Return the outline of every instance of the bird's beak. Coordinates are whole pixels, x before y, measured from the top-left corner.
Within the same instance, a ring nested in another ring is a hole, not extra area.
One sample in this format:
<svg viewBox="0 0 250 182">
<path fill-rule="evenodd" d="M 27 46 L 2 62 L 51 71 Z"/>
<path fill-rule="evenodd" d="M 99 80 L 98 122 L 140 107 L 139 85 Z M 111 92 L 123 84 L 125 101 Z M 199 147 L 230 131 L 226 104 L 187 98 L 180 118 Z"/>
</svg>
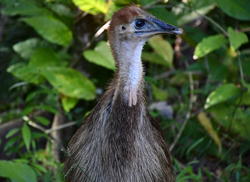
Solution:
<svg viewBox="0 0 250 182">
<path fill-rule="evenodd" d="M 166 23 L 162 21 L 155 17 L 152 17 L 145 19 L 149 26 L 145 29 L 135 31 L 136 35 L 142 37 L 147 37 L 149 38 L 156 35 L 163 34 L 173 34 L 177 35 L 182 34 L 181 30 L 178 28 L 172 25 Z"/>
<path fill-rule="evenodd" d="M 159 32 L 156 34 L 167 34 L 165 33 L 173 34 L 177 35 L 182 34 L 181 30 L 178 28 L 172 25 L 166 23 L 156 18 L 150 18 L 149 21 L 151 21 L 155 26 L 154 25 L 155 31 L 155 32 Z"/>
</svg>

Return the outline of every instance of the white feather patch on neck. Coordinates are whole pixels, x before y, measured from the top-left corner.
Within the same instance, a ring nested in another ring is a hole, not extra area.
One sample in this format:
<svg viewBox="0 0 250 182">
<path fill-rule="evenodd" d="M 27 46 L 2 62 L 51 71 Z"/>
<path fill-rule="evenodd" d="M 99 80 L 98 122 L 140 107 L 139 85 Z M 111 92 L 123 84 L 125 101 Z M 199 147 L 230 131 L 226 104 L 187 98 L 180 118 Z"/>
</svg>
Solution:
<svg viewBox="0 0 250 182">
<path fill-rule="evenodd" d="M 128 104 L 131 108 L 132 105 L 136 105 L 137 101 L 138 88 L 139 89 L 140 89 L 140 85 L 142 81 L 143 77 L 143 69 L 141 61 L 141 55 L 143 46 L 145 42 L 144 41 L 140 41 L 140 42 L 135 43 L 121 42 L 120 48 L 123 48 L 119 50 L 124 50 L 120 53 L 119 60 L 119 64 L 120 70 L 119 74 L 120 80 L 125 80 L 125 86 L 124 90 L 125 92 L 125 96 L 128 100 Z"/>
</svg>

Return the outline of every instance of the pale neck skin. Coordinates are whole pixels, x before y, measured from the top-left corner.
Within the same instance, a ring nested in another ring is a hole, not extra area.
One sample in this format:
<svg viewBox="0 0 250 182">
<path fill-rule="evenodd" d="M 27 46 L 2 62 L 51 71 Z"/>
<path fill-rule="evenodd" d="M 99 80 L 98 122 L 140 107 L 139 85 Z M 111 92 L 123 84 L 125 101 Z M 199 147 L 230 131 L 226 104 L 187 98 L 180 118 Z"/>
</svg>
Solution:
<svg viewBox="0 0 250 182">
<path fill-rule="evenodd" d="M 116 54 L 116 60 L 118 64 L 119 67 L 118 72 L 119 77 L 118 78 L 118 84 L 120 83 L 124 83 L 123 94 L 128 101 L 128 105 L 131 107 L 137 103 L 137 99 L 138 91 L 143 88 L 143 69 L 141 61 L 141 55 L 143 46 L 145 42 L 145 41 L 140 39 L 137 42 L 135 38 L 133 41 L 126 40 L 122 41 L 119 42 L 121 43 L 117 43 L 114 51 L 118 53 L 118 49 L 123 51 L 119 51 L 119 54 Z"/>
</svg>

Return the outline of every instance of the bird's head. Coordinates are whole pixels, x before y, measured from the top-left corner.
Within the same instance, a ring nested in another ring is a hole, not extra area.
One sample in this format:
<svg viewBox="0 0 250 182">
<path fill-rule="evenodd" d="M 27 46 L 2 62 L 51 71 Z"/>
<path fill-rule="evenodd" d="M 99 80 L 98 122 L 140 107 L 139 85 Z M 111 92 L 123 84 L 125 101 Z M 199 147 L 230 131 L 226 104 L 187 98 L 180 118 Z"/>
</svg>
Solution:
<svg viewBox="0 0 250 182">
<path fill-rule="evenodd" d="M 141 9 L 135 5 L 131 5 L 121 9 L 113 15 L 110 25 L 109 30 L 109 38 L 112 39 L 115 35 L 116 39 L 118 37 L 121 39 L 127 40 L 130 39 L 130 40 L 141 39 L 147 40 L 151 37 L 160 34 L 181 34 L 181 30 L 176 27 L 172 25 L 166 23 L 160 20 L 152 15 Z"/>
<path fill-rule="evenodd" d="M 166 23 L 162 21 L 145 11 L 141 9 L 135 5 L 131 5 L 123 8 L 118 11 L 112 16 L 108 31 L 108 35 L 111 48 L 114 56 L 117 58 L 117 54 L 123 52 L 130 52 L 138 45 L 143 45 L 147 40 L 153 36 L 161 34 L 181 34 L 181 30 L 172 25 Z"/>
</svg>

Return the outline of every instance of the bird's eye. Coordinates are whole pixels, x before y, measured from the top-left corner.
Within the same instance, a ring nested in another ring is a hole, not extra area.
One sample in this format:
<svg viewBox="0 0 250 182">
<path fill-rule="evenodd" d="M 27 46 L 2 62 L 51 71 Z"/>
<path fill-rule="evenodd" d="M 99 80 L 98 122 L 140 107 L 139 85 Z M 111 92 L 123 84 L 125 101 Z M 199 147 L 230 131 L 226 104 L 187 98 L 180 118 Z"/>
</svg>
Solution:
<svg viewBox="0 0 250 182">
<path fill-rule="evenodd" d="M 140 19 L 139 19 L 135 21 L 135 28 L 140 29 L 145 25 L 145 21 Z"/>
</svg>

